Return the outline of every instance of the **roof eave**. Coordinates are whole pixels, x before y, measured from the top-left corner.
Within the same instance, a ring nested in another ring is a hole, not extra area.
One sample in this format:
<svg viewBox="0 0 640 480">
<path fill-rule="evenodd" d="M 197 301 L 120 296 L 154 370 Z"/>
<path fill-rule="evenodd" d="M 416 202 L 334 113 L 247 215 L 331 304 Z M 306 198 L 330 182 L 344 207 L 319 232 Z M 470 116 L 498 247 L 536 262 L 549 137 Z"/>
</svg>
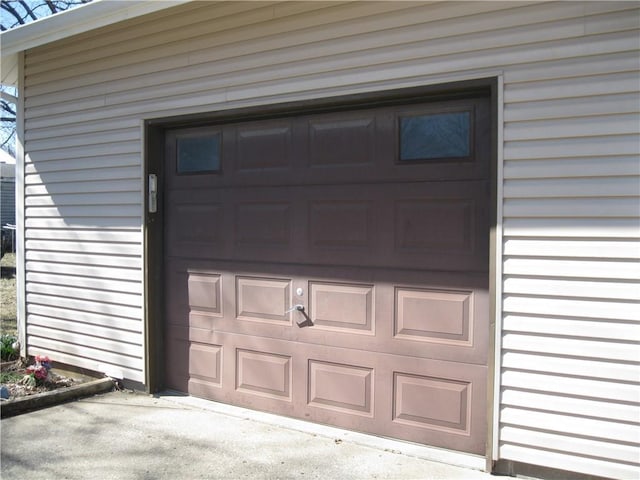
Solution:
<svg viewBox="0 0 640 480">
<path fill-rule="evenodd" d="M 36 47 L 82 33 L 185 3 L 192 0 L 125 0 L 121 1 L 101 0 L 95 0 L 88 4 L 41 19 L 22 26 L 5 31 L 0 34 L 0 50 L 2 54 L 1 77 L 2 84 L 16 85 L 17 81 L 17 59 L 19 52 Z"/>
</svg>

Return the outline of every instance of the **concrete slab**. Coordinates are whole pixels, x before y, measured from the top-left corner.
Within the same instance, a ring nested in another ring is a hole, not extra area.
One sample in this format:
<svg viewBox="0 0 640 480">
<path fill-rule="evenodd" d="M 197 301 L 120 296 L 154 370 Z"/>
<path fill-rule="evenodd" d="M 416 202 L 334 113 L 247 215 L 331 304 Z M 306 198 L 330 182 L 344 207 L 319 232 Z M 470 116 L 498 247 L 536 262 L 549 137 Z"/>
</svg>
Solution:
<svg viewBox="0 0 640 480">
<path fill-rule="evenodd" d="M 489 479 L 491 475 L 478 471 L 434 462 L 379 445 L 369 446 L 358 440 L 358 433 L 351 440 L 347 431 L 337 437 L 338 429 L 316 426 L 307 431 L 294 425 L 279 425 L 267 415 L 263 419 L 244 410 L 217 411 L 211 402 L 198 403 L 197 399 L 167 395 L 156 397 L 128 392 L 111 392 L 0 421 L 1 455 L 1 478 L 60 479 L 83 479 L 90 478 L 113 479 L 198 479 L 205 478 L 228 479 L 252 478 L 259 479 Z"/>
<path fill-rule="evenodd" d="M 69 401 L 79 398 L 93 395 L 99 393 L 103 393 L 111 391 L 114 387 L 113 381 L 107 378 L 87 380 L 83 383 L 27 396 L 4 401 L 0 405 L 0 417 L 3 418 L 24 413 Z"/>
</svg>

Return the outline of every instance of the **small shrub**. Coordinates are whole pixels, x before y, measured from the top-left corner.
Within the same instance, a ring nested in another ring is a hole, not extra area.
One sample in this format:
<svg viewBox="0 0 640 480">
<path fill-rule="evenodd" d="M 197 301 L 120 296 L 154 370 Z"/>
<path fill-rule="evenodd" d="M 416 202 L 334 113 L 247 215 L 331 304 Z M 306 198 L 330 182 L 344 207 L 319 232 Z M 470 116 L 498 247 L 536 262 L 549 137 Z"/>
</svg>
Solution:
<svg viewBox="0 0 640 480">
<path fill-rule="evenodd" d="M 18 349 L 14 348 L 14 344 L 16 343 L 17 339 L 14 335 L 2 335 L 0 338 L 0 361 L 12 361 L 18 359 L 20 353 Z"/>
</svg>

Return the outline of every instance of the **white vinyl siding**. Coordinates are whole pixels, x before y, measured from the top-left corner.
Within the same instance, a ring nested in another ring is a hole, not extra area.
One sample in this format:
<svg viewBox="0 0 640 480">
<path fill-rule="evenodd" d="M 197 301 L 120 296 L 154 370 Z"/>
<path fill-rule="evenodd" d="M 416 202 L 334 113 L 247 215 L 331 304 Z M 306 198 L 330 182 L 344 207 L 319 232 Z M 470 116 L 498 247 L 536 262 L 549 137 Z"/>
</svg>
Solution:
<svg viewBox="0 0 640 480">
<path fill-rule="evenodd" d="M 630 478 L 639 475 L 640 389 L 640 200 L 639 127 L 640 11 L 636 2 L 407 2 L 300 3 L 205 2 L 177 7 L 27 51 L 25 62 L 25 127 L 27 162 L 25 168 L 27 331 L 30 354 L 46 353 L 58 360 L 88 368 L 121 370 L 126 378 L 144 382 L 142 154 L 141 121 L 146 119 L 503 75 L 503 170 L 501 288 L 504 295 L 498 305 L 503 327 L 498 458 L 617 478 Z"/>
<path fill-rule="evenodd" d="M 16 220 L 15 215 L 16 208 L 15 199 L 15 178 L 11 177 L 12 178 L 2 178 L 0 181 L 0 227 L 4 226 L 7 224 L 15 225 Z"/>
</svg>

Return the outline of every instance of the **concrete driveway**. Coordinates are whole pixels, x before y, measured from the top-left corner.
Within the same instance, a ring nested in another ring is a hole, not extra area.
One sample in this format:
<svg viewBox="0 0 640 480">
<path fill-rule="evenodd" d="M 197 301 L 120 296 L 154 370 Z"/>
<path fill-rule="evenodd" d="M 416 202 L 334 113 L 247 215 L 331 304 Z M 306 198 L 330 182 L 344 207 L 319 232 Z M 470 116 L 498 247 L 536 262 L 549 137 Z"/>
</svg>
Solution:
<svg viewBox="0 0 640 480">
<path fill-rule="evenodd" d="M 489 479 L 491 475 L 467 468 L 461 468 L 430 461 L 415 455 L 413 445 L 376 439 L 358 434 L 222 405 L 191 398 L 167 395 L 155 397 L 127 392 L 113 392 L 1 420 L 1 479 L 239 479 L 243 478 L 260 479 Z"/>
</svg>

